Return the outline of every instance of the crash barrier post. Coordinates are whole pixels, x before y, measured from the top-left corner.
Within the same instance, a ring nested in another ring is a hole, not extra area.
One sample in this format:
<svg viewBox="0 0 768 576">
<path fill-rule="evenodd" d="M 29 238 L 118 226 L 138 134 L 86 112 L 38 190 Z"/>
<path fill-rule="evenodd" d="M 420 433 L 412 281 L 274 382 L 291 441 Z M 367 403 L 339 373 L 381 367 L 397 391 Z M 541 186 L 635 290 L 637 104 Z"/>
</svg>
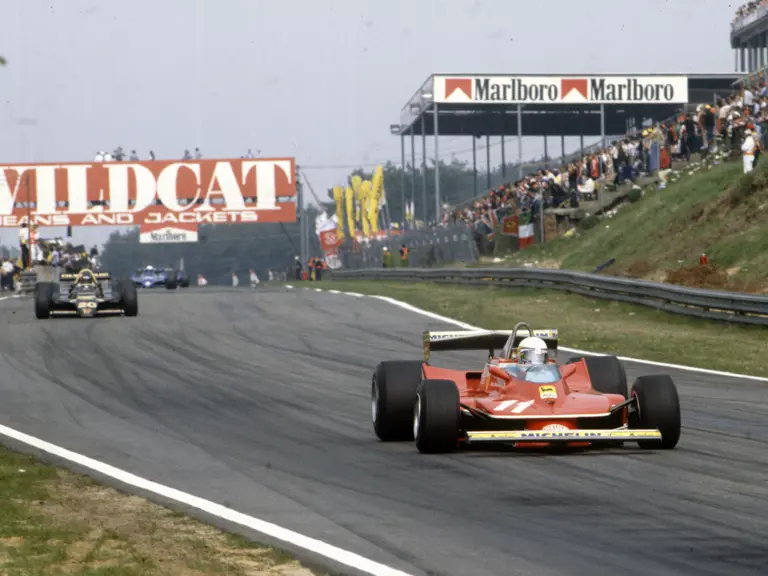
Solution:
<svg viewBox="0 0 768 576">
<path fill-rule="evenodd" d="M 400 245 L 405 244 L 408 248 L 408 266 L 429 267 L 449 262 L 475 262 L 478 257 L 472 229 L 462 225 L 454 225 L 442 228 L 409 231 L 399 235 L 394 235 L 382 240 L 371 240 L 368 245 L 361 244 L 355 250 L 348 244 L 341 247 L 339 253 L 343 269 L 383 268 L 386 247 L 392 256 L 390 267 L 400 266 Z"/>
<path fill-rule="evenodd" d="M 329 279 L 346 280 L 357 279 L 366 280 L 430 281 L 440 283 L 517 288 L 533 288 L 561 290 L 589 297 L 637 304 L 676 314 L 735 323 L 768 326 L 768 296 L 722 291 L 716 291 L 628 278 L 614 277 L 574 271 L 525 268 L 456 268 L 428 269 L 405 268 L 401 269 L 369 269 L 332 271 Z"/>
</svg>

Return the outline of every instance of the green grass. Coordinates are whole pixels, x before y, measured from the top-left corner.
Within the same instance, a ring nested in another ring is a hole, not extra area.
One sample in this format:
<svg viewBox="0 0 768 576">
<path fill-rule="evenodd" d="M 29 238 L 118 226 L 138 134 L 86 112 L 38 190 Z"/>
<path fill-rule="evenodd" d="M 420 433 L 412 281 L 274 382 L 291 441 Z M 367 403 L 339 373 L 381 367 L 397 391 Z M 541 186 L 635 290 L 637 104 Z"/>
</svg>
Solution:
<svg viewBox="0 0 768 576">
<path fill-rule="evenodd" d="M 617 262 L 608 269 L 611 273 L 626 274 L 663 280 L 667 270 L 697 264 L 700 253 L 707 253 L 710 264 L 722 270 L 730 269 L 732 282 L 728 287 L 736 289 L 750 282 L 763 283 L 768 276 L 768 161 L 763 160 L 752 174 L 743 175 L 741 162 L 730 162 L 702 170 L 690 176 L 686 174 L 663 190 L 647 192 L 639 201 L 621 207 L 615 217 L 601 221 L 595 228 L 580 231 L 576 237 L 558 239 L 508 256 L 504 265 L 513 266 L 536 261 L 559 265 L 561 269 L 590 270 L 613 257 Z"/>
<path fill-rule="evenodd" d="M 768 377 L 768 355 L 766 349 L 768 330 L 760 327 L 734 326 L 676 316 L 644 307 L 543 290 L 453 286 L 433 283 L 404 283 L 336 280 L 316 282 L 312 286 L 393 297 L 424 309 L 486 329 L 511 329 L 516 321 L 526 321 L 536 328 L 559 329 L 562 346 L 658 361 Z M 414 344 L 420 344 L 420 333 L 413 333 Z"/>
<path fill-rule="evenodd" d="M 221 531 L 176 512 L 99 485 L 85 477 L 36 462 L 33 458 L 0 448 L 0 575 L 19 576 L 66 574 L 76 576 L 180 576 L 190 574 L 198 576 L 219 575 L 313 575 L 282 551 L 260 545 Z"/>
</svg>

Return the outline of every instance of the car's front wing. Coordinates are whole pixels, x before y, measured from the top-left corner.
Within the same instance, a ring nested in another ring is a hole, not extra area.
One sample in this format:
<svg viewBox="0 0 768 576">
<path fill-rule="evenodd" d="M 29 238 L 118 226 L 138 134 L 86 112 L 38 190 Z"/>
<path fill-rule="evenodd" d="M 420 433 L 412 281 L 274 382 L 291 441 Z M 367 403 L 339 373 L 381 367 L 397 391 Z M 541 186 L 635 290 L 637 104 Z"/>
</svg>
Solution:
<svg viewBox="0 0 768 576">
<path fill-rule="evenodd" d="M 486 442 L 537 443 L 608 442 L 614 442 L 648 440 L 662 440 L 661 431 L 654 429 L 617 429 L 615 430 L 581 430 L 559 431 L 522 430 L 510 431 L 466 431 L 466 440 L 467 444 Z"/>
</svg>

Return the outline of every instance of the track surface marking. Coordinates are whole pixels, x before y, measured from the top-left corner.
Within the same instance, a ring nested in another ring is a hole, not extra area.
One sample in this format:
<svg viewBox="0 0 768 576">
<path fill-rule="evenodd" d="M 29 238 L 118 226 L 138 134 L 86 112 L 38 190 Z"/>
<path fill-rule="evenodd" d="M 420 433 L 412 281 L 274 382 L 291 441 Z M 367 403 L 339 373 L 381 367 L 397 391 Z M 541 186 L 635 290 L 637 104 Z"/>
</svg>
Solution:
<svg viewBox="0 0 768 576">
<path fill-rule="evenodd" d="M 412 444 L 379 444 L 370 424 L 370 374 L 379 359 L 421 358 L 421 331 L 448 326 L 376 299 L 310 291 L 193 291 L 141 293 L 139 318 L 35 321 L 30 300 L 12 299 L 0 305 L 0 375 L 2 424 L 147 478 L 357 553 L 413 574 L 489 575 L 506 574 L 756 574 L 768 564 L 768 392 L 763 383 L 671 370 L 682 395 L 684 433 L 675 451 L 653 453 L 630 449 L 562 455 L 488 451 L 429 457 L 419 455 Z M 659 371 L 652 367 L 627 364 L 628 377 Z M 483 360 L 483 354 L 460 354 L 444 364 Z"/>
</svg>

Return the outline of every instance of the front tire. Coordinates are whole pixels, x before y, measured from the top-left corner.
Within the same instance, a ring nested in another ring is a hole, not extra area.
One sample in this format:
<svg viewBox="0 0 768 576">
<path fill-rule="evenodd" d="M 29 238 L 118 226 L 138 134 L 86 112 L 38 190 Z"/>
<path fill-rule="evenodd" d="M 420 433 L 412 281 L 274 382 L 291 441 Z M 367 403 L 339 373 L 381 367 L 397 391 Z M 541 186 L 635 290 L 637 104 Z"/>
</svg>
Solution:
<svg viewBox="0 0 768 576">
<path fill-rule="evenodd" d="M 449 380 L 424 380 L 417 389 L 417 395 L 413 413 L 413 432 L 419 452 L 424 453 L 445 453 L 454 451 L 458 447 L 460 424 L 460 399 L 458 389 L 455 383 Z"/>
<path fill-rule="evenodd" d="M 672 379 L 667 375 L 639 376 L 632 387 L 631 395 L 636 398 L 636 412 L 631 414 L 629 428 L 652 429 L 658 429 L 663 437 L 660 441 L 652 440 L 639 440 L 638 444 L 641 449 L 673 449 L 679 441 L 681 430 L 681 421 L 679 397 L 676 387 Z"/>
<path fill-rule="evenodd" d="M 123 305 L 124 315 L 130 317 L 134 317 L 138 315 L 138 302 L 136 286 L 133 282 L 127 281 L 122 283 L 121 288 L 121 294 Z"/>
<path fill-rule="evenodd" d="M 376 368 L 372 377 L 371 394 L 372 419 L 375 433 L 381 441 L 398 441 L 413 440 L 412 411 L 417 389 L 422 379 L 422 361 L 386 361 L 380 363 Z"/>
<path fill-rule="evenodd" d="M 53 295 L 53 285 L 49 282 L 40 282 L 35 285 L 35 314 L 37 319 L 48 319 L 52 315 L 50 314 Z"/>
<path fill-rule="evenodd" d="M 166 289 L 171 290 L 176 290 L 178 282 L 177 279 L 177 272 L 175 271 L 167 272 Z"/>
</svg>

